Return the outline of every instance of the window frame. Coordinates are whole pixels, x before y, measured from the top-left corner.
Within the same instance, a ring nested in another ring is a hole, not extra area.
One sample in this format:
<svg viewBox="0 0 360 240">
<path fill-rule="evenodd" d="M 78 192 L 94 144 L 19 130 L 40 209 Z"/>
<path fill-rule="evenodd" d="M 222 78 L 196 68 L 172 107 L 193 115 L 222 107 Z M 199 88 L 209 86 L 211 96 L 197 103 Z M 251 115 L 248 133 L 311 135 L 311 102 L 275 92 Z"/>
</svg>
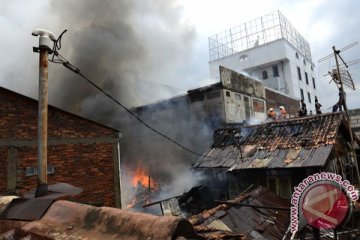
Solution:
<svg viewBox="0 0 360 240">
<path fill-rule="evenodd" d="M 298 79 L 301 80 L 302 80 L 301 71 L 300 67 L 298 65 L 297 67 Z"/>
</svg>

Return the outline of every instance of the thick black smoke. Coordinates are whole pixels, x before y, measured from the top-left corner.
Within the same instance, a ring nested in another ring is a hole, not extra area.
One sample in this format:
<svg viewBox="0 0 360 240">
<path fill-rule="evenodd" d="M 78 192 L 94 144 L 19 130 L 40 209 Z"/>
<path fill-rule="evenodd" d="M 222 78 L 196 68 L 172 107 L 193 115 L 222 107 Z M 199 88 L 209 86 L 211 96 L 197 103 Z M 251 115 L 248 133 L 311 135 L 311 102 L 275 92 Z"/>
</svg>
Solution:
<svg viewBox="0 0 360 240">
<path fill-rule="evenodd" d="M 181 21 L 181 10 L 175 5 L 174 1 L 147 1 L 143 0 L 121 1 L 106 0 L 102 1 L 90 0 L 74 1 L 66 0 L 64 1 L 51 1 L 51 8 L 58 20 L 58 31 L 65 29 L 69 30 L 63 38 L 63 47 L 60 51 L 75 65 L 80 68 L 82 72 L 119 99 L 127 106 L 134 106 L 153 101 L 170 95 L 181 90 L 171 86 L 182 80 L 183 72 L 191 58 L 191 47 L 195 38 L 194 29 Z M 74 74 L 64 72 L 64 69 L 56 69 L 55 77 L 58 85 L 57 90 L 52 97 L 57 104 L 75 111 L 84 111 L 82 104 L 84 100 L 90 101 L 97 93 L 88 85 L 79 80 Z M 152 85 L 154 89 L 148 89 L 148 85 Z"/>
<path fill-rule="evenodd" d="M 174 1 L 152 1 L 142 0 L 120 1 L 104 1 L 90 0 L 74 1 L 67 0 L 52 2 L 52 8 L 59 21 L 59 32 L 65 28 L 69 30 L 63 38 L 61 53 L 65 56 L 86 75 L 126 106 L 131 107 L 138 106 L 161 99 L 168 98 L 186 90 L 176 88 L 183 79 L 185 74 L 185 70 L 190 68 L 192 45 L 196 35 L 194 29 L 181 21 L 181 9 L 175 6 Z M 192 182 L 188 174 L 179 177 L 191 167 L 191 162 L 196 156 L 187 152 L 145 127 L 101 93 L 91 87 L 72 72 L 68 72 L 61 68 L 57 68 L 53 74 L 57 87 L 52 96 L 57 105 L 118 129 L 122 132 L 121 145 L 121 161 L 123 176 L 132 175 L 130 170 L 140 165 L 148 170 L 152 177 L 162 184 L 169 185 L 174 182 L 174 193 L 189 188 Z M 174 110 L 172 105 L 162 106 L 163 109 L 169 109 L 158 115 L 146 118 L 147 122 L 161 132 L 189 148 L 201 152 L 207 144 L 201 136 L 208 136 L 209 131 L 205 126 L 199 125 L 191 116 L 189 111 L 190 105 L 185 101 L 180 108 Z"/>
</svg>

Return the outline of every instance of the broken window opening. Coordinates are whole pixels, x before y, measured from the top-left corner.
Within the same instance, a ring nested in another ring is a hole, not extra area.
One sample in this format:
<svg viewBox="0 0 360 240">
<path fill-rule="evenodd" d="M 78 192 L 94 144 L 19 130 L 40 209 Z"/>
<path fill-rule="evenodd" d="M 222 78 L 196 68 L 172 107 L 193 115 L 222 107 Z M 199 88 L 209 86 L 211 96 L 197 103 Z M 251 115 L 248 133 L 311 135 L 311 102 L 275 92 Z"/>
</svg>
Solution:
<svg viewBox="0 0 360 240">
<path fill-rule="evenodd" d="M 266 70 L 265 69 L 262 73 L 262 78 L 263 80 L 268 79 L 268 74 Z"/>
</svg>

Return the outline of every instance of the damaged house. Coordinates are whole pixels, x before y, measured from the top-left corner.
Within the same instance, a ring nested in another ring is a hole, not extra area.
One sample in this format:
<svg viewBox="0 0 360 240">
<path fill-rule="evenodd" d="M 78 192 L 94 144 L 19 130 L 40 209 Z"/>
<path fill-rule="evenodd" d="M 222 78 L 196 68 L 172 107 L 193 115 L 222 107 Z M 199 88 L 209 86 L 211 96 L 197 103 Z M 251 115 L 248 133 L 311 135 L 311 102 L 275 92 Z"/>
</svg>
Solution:
<svg viewBox="0 0 360 240">
<path fill-rule="evenodd" d="M 267 123 L 245 127 L 239 126 L 230 126 L 226 128 L 218 129 L 214 132 L 213 144 L 204 155 L 193 164 L 194 168 L 203 171 L 214 178 L 214 180 L 226 182 L 228 199 L 236 196 L 250 186 L 255 185 L 265 186 L 282 198 L 290 199 L 293 188 L 307 176 L 314 173 L 324 171 L 334 172 L 353 183 L 357 183 L 357 164 L 352 155 L 350 146 L 351 140 L 348 129 L 348 123 L 342 113 L 330 113 L 326 114 L 289 119 L 284 121 Z"/>
<path fill-rule="evenodd" d="M 184 95 L 176 97 L 153 104 L 138 107 L 133 109 L 142 119 L 150 121 L 155 120 L 159 121 L 159 118 L 166 122 L 179 118 L 178 114 L 186 115 L 186 120 L 191 121 L 201 120 L 203 122 L 211 123 L 214 127 L 228 123 L 239 123 L 245 121 L 263 121 L 266 117 L 267 109 L 271 107 L 276 109 L 282 105 L 286 108 L 288 113 L 292 116 L 296 115 L 300 107 L 298 99 L 272 89 L 265 87 L 261 81 L 255 79 L 221 66 L 219 67 L 220 81 L 214 84 L 190 90 Z M 174 119 L 169 117 L 174 116 Z"/>
</svg>

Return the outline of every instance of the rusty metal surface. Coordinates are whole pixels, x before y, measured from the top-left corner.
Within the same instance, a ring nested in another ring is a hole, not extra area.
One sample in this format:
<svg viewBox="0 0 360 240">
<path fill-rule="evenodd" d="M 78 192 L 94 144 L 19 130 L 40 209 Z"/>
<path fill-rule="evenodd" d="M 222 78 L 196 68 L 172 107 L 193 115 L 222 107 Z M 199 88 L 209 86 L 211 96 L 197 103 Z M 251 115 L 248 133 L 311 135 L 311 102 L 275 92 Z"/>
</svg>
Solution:
<svg viewBox="0 0 360 240">
<path fill-rule="evenodd" d="M 289 223 L 289 211 L 279 211 L 276 209 L 263 209 L 240 206 L 235 206 L 231 204 L 221 204 L 214 208 L 205 211 L 200 214 L 190 217 L 189 220 L 197 231 L 210 239 L 229 239 L 227 237 L 234 235 L 240 235 L 243 237 L 238 239 L 267 239 L 282 239 L 282 237 L 286 231 Z M 259 206 L 272 206 L 280 208 L 289 207 L 290 205 L 287 201 L 280 198 L 263 187 L 259 187 L 245 195 L 240 196 L 233 202 L 238 203 L 244 203 Z M 222 238 L 217 237 L 219 233 L 228 234 Z M 226 228 L 230 229 L 232 231 L 225 231 Z"/>
<path fill-rule="evenodd" d="M 193 167 L 198 168 L 229 168 L 233 169 L 264 168 L 303 167 L 324 166 L 329 155 L 332 150 L 342 119 L 341 113 L 329 113 L 327 114 L 317 115 L 300 118 L 295 118 L 280 122 L 268 123 L 246 127 L 228 128 L 216 130 L 214 134 L 214 144 L 204 155 L 207 157 L 202 157 L 194 163 Z"/>
<path fill-rule="evenodd" d="M 24 198 L 13 198 L 9 205 L 9 202 L 6 206 L 1 212 L 0 219 L 5 219 L 26 220 L 28 221 L 40 219 L 46 212 L 53 202 L 58 199 L 64 198 L 68 196 L 73 196 L 78 194 L 82 192 L 82 189 L 78 188 L 66 183 L 55 183 L 57 184 L 48 185 L 46 194 L 41 197 L 35 197 L 37 190 L 38 189 L 34 189 L 27 193 Z"/>
<path fill-rule="evenodd" d="M 39 59 L 39 91 L 38 96 L 39 94 L 38 101 L 38 173 L 37 177 L 38 183 L 43 184 L 47 184 L 47 156 L 48 134 L 48 49 L 40 46 Z"/>
<path fill-rule="evenodd" d="M 0 219 L 26 220 L 35 220 L 40 219 L 51 205 L 53 203 L 54 199 L 48 198 L 36 198 L 32 199 L 16 198 L 17 199 L 13 199 L 9 206 L 3 211 L 0 217 Z"/>
<path fill-rule="evenodd" d="M 55 184 L 47 185 L 48 191 L 47 195 L 41 197 L 50 198 L 57 198 L 56 195 L 59 197 L 66 196 L 73 196 L 79 194 L 83 191 L 82 189 L 71 185 L 66 183 L 57 183 Z M 33 198 L 35 197 L 36 189 L 33 189 L 27 193 L 24 197 L 27 198 Z"/>
<path fill-rule="evenodd" d="M 205 239 L 196 234 L 191 224 L 185 219 L 167 216 L 163 217 L 140 213 L 137 213 L 114 208 L 102 207 L 101 208 L 62 200 L 59 200 L 52 204 L 44 216 L 39 220 L 23 223 L 17 227 L 23 231 L 49 239 L 112 239 L 129 240 L 160 239 L 171 240 L 181 236 L 187 239 Z M 10 220 L 0 220 L 0 234 L 12 229 L 10 228 L 1 227 L 6 225 L 9 226 Z"/>
<path fill-rule="evenodd" d="M 300 148 L 300 153 L 295 159 L 286 159 L 287 154 L 291 152 L 291 149 L 277 149 L 273 151 L 263 150 L 258 150 L 250 156 L 241 159 L 240 156 L 239 150 L 233 147 L 219 148 L 215 149 L 209 154 L 209 158 L 198 161 L 194 166 L 198 168 L 227 168 L 238 169 L 261 168 L 286 168 L 305 167 L 324 166 L 332 150 L 333 145 L 324 146 L 320 146 L 310 149 Z"/>
</svg>

